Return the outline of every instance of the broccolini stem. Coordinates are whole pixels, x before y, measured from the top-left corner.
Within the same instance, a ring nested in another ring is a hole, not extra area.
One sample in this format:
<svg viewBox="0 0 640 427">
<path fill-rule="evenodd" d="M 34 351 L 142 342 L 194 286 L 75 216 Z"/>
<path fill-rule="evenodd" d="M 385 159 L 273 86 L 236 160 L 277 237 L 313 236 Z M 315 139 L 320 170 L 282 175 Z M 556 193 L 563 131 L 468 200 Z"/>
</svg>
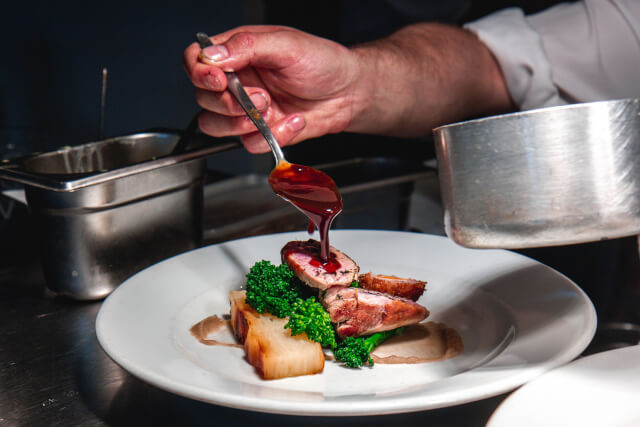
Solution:
<svg viewBox="0 0 640 427">
<path fill-rule="evenodd" d="M 400 327 L 395 329 L 387 331 L 378 332 L 371 335 L 365 339 L 365 345 L 369 353 L 383 342 L 393 336 L 398 335 L 404 332 L 405 327 Z"/>
<path fill-rule="evenodd" d="M 335 348 L 333 352 L 336 359 L 344 363 L 346 367 L 357 368 L 367 364 L 372 367 L 374 363 L 370 356 L 370 352 L 384 341 L 389 338 L 403 332 L 405 327 L 401 327 L 393 330 L 375 333 L 366 337 L 347 337 Z"/>
</svg>

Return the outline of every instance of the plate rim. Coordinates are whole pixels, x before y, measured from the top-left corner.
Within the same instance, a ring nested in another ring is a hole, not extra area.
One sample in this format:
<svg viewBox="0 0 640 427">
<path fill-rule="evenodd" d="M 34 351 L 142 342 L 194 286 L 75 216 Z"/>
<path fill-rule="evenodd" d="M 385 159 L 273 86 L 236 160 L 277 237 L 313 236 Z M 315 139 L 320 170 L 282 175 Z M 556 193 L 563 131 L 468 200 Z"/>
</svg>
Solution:
<svg viewBox="0 0 640 427">
<path fill-rule="evenodd" d="M 516 257 L 527 259 L 534 263 L 542 265 L 563 278 L 566 282 L 580 297 L 588 324 L 579 339 L 561 353 L 539 365 L 535 370 L 528 369 L 518 374 L 509 375 L 492 383 L 493 387 L 479 386 L 467 387 L 465 397 L 452 401 L 445 399 L 426 404 L 420 402 L 419 396 L 392 399 L 380 398 L 387 405 L 372 411 L 371 404 L 364 401 L 351 401 L 341 409 L 326 410 L 327 401 L 286 401 L 286 408 L 275 407 L 273 402 L 281 404 L 282 400 L 250 396 L 237 397 L 217 390 L 206 390 L 202 393 L 195 393 L 192 386 L 174 381 L 169 387 L 166 376 L 139 367 L 137 363 L 130 360 L 111 347 L 103 329 L 104 319 L 119 295 L 127 291 L 127 283 L 157 265 L 193 252 L 204 251 L 212 247 L 244 241 L 278 236 L 284 238 L 302 236 L 300 231 L 268 234 L 241 238 L 205 246 L 173 256 L 146 268 L 128 278 L 102 303 L 95 322 L 96 335 L 99 343 L 108 356 L 119 366 L 139 379 L 168 392 L 199 401 L 232 408 L 265 413 L 313 416 L 356 416 L 382 414 L 394 414 L 429 410 L 468 403 L 496 396 L 512 390 L 550 370 L 574 360 L 587 346 L 594 336 L 597 324 L 597 318 L 595 308 L 587 295 L 577 284 L 560 272 L 528 257 L 508 250 L 496 249 L 471 249 L 462 247 L 444 236 L 403 231 L 358 229 L 332 230 L 332 235 L 351 233 L 381 233 L 402 234 L 439 239 L 466 250 L 504 252 Z M 478 368 L 474 368 L 469 371 L 461 372 L 453 377 L 473 371 Z M 474 392 L 477 387 L 483 389 Z"/>
</svg>

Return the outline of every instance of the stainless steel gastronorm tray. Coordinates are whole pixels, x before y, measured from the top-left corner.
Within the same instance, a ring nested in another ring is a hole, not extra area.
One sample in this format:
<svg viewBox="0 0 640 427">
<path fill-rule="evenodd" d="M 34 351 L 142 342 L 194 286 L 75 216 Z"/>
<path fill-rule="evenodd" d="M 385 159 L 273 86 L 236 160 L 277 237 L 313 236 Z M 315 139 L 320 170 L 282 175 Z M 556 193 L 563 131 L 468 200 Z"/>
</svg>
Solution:
<svg viewBox="0 0 640 427">
<path fill-rule="evenodd" d="M 145 267 L 176 254 L 197 247 L 202 241 L 203 184 L 206 171 L 206 156 L 238 146 L 237 141 L 195 142 L 186 150 L 178 154 L 171 154 L 180 137 L 174 133 L 147 132 L 124 136 L 34 155 L 0 166 L 0 178 L 23 183 L 36 234 L 48 287 L 54 292 L 83 300 L 103 298 L 125 279 Z"/>
</svg>

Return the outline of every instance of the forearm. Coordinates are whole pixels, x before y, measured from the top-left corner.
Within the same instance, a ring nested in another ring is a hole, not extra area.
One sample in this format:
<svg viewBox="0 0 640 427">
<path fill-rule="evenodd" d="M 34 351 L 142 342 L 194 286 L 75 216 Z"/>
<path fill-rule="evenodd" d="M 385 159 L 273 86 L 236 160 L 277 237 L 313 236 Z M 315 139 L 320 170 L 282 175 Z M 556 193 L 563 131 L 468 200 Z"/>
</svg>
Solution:
<svg viewBox="0 0 640 427">
<path fill-rule="evenodd" d="M 404 28 L 384 39 L 352 48 L 352 52 L 359 57 L 361 66 L 358 82 L 353 92 L 353 118 L 345 130 L 350 132 L 373 133 L 405 137 L 414 137 L 429 134 L 434 127 L 472 117 L 508 111 L 514 108 L 498 65 L 488 49 L 474 34 L 456 27 L 432 23 L 423 23 Z"/>
</svg>

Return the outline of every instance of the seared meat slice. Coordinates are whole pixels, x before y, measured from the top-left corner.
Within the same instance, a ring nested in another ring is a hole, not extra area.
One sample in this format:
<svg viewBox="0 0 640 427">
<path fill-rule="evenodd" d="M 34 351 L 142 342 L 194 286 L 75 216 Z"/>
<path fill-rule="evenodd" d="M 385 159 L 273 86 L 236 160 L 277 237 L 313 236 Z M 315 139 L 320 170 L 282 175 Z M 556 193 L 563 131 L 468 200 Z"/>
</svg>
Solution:
<svg viewBox="0 0 640 427">
<path fill-rule="evenodd" d="M 322 262 L 320 255 L 320 242 L 310 239 L 307 241 L 293 241 L 289 242 L 282 248 L 281 252 L 282 262 L 287 264 L 293 271 L 297 277 L 309 286 L 323 290 L 333 286 L 348 286 L 357 279 L 359 268 L 355 262 L 344 253 L 330 246 L 330 257 L 327 263 Z"/>
<path fill-rule="evenodd" d="M 341 337 L 366 335 L 420 322 L 430 314 L 426 308 L 406 298 L 398 297 L 375 291 L 349 287 L 332 287 L 325 292 L 321 302 L 330 315 L 332 322 L 336 324 L 336 331 Z"/>
<path fill-rule="evenodd" d="M 424 291 L 426 283 L 427 282 L 408 278 L 401 278 L 392 276 L 367 273 L 359 276 L 360 288 L 378 291 L 392 295 L 407 298 L 413 301 L 417 301 Z"/>
</svg>

